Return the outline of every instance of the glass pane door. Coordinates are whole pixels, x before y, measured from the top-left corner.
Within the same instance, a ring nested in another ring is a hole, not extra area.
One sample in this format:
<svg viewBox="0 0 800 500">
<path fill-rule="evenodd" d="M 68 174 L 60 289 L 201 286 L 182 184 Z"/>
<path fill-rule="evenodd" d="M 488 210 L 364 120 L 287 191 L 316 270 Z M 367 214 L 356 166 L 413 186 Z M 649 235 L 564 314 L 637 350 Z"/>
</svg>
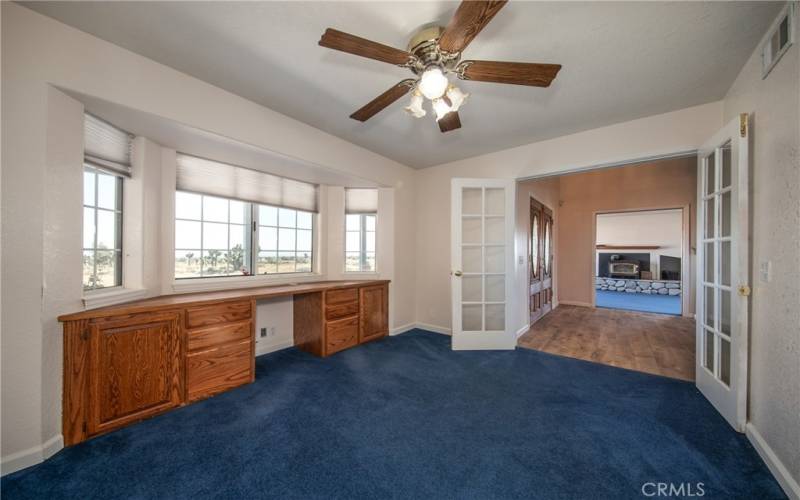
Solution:
<svg viewBox="0 0 800 500">
<path fill-rule="evenodd" d="M 731 226 L 732 204 L 731 143 L 727 142 L 705 156 L 702 161 L 702 200 L 701 212 L 703 216 L 702 240 L 701 249 L 704 268 L 700 293 L 701 306 L 698 316 L 702 330 L 702 352 L 698 353 L 702 362 L 702 367 L 717 380 L 726 386 L 731 384 L 731 326 L 733 321 L 731 275 L 732 270 L 731 247 L 732 241 Z"/>
<path fill-rule="evenodd" d="M 510 349 L 516 346 L 514 325 L 509 324 L 512 289 L 511 291 L 514 251 L 514 182 L 497 179 L 452 179 L 451 271 L 453 343 L 453 349 Z"/>
<path fill-rule="evenodd" d="M 506 254 L 505 241 L 505 190 L 501 188 L 481 188 L 464 188 L 462 192 L 462 235 L 461 250 L 463 267 L 461 304 L 462 316 L 462 330 L 466 332 L 505 331 L 505 258 Z"/>
</svg>

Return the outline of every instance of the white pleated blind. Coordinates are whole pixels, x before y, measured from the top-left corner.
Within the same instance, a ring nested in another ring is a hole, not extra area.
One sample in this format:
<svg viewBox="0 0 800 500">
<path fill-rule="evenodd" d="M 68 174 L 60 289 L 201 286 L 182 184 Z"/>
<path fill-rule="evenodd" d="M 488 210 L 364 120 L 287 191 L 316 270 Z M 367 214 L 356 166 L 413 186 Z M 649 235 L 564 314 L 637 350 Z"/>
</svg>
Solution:
<svg viewBox="0 0 800 500">
<path fill-rule="evenodd" d="M 178 190 L 210 195 L 249 202 L 313 212 L 318 212 L 318 187 L 313 184 L 285 178 L 255 170 L 178 153 L 177 158 L 176 187 Z"/>
<path fill-rule="evenodd" d="M 345 213 L 377 213 L 378 209 L 378 190 L 373 188 L 347 188 L 345 191 Z"/>
<path fill-rule="evenodd" d="M 84 114 L 84 156 L 86 162 L 96 167 L 129 177 L 131 176 L 131 163 L 132 135 L 100 119 L 89 114 Z"/>
</svg>

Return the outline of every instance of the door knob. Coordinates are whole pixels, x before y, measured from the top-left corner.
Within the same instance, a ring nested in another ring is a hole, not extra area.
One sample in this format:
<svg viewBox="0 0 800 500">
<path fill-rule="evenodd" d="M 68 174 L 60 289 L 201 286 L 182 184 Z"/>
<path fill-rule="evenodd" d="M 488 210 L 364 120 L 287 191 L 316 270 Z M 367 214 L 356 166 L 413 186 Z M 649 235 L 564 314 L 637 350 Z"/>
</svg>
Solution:
<svg viewBox="0 0 800 500">
<path fill-rule="evenodd" d="M 738 288 L 738 292 L 740 296 L 746 296 L 744 297 L 750 296 L 751 292 L 751 290 L 749 286 L 745 285 L 740 285 Z"/>
<path fill-rule="evenodd" d="M 454 271 L 453 274 L 457 277 L 461 277 L 463 273 L 461 271 L 457 270 L 458 271 Z"/>
</svg>

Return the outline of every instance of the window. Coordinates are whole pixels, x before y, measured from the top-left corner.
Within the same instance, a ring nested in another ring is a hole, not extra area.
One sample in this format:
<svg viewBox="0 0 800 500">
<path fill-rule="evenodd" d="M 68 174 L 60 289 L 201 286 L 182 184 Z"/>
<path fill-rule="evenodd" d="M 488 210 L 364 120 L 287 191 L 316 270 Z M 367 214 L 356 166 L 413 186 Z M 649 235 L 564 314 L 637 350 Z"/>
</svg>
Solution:
<svg viewBox="0 0 800 500">
<path fill-rule="evenodd" d="M 249 203 L 210 196 L 181 192 L 177 192 L 175 206 L 175 278 L 243 275 L 250 275 L 250 246 L 251 209 Z"/>
<path fill-rule="evenodd" d="M 345 192 L 345 210 L 346 214 L 345 229 L 345 272 L 376 272 L 376 229 L 378 202 L 378 190 L 373 188 L 347 188 Z"/>
<path fill-rule="evenodd" d="M 84 291 L 89 291 L 113 287 L 123 286 L 122 263 L 122 203 L 123 177 L 131 177 L 131 135 L 100 119 L 85 113 L 84 118 L 83 216 L 83 255 L 82 270 Z"/>
<path fill-rule="evenodd" d="M 307 273 L 312 271 L 313 243 L 313 214 L 309 212 L 263 205 L 258 205 L 258 249 L 257 274 Z"/>
<path fill-rule="evenodd" d="M 183 154 L 178 154 L 177 161 L 175 219 L 175 279 L 187 278 L 298 273 L 312 273 L 314 268 L 314 228 L 318 197 L 318 187 L 312 184 L 280 177 L 267 173 Z"/>
<path fill-rule="evenodd" d="M 84 187 L 83 230 L 83 290 L 91 290 L 122 285 L 122 255 L 121 251 L 122 231 L 122 178 L 85 164 L 83 176 Z"/>
<path fill-rule="evenodd" d="M 175 279 L 190 278 L 232 276 L 245 276 L 253 274 L 252 256 L 256 254 L 254 274 L 310 273 L 313 269 L 314 213 L 179 191 L 176 195 L 175 212 Z M 250 231 L 252 227 L 258 228 L 255 232 Z"/>
<path fill-rule="evenodd" d="M 376 234 L 376 214 L 346 214 L 346 239 L 345 272 L 376 272 L 375 252 Z"/>
</svg>

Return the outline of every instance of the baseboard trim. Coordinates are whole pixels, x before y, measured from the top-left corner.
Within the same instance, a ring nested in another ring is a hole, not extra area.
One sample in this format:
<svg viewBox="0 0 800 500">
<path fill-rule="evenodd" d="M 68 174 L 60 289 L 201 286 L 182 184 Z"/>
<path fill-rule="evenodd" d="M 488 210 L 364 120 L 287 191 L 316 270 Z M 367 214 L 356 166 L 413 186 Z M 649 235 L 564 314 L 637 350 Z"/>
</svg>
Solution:
<svg viewBox="0 0 800 500">
<path fill-rule="evenodd" d="M 403 333 L 405 333 L 416 328 L 416 324 L 414 323 L 408 323 L 408 324 L 397 327 L 391 329 L 389 335 L 392 336 L 399 335 Z"/>
<path fill-rule="evenodd" d="M 255 355 L 256 357 L 274 352 L 288 348 L 294 346 L 294 339 L 289 339 L 278 343 L 270 344 L 266 346 L 261 348 L 256 343 L 256 351 Z"/>
<path fill-rule="evenodd" d="M 40 463 L 64 448 L 63 439 L 63 435 L 59 434 L 52 437 L 42 444 L 9 455 L 0 459 L 0 475 L 6 475 Z"/>
<path fill-rule="evenodd" d="M 419 322 L 415 324 L 415 328 L 417 328 L 441 334 L 451 336 L 451 329 L 447 327 L 443 327 L 425 323 L 421 323 Z"/>
<path fill-rule="evenodd" d="M 789 471 L 777 456 L 752 423 L 748 422 L 745 429 L 745 433 L 749 440 L 763 460 L 788 497 L 793 500 L 800 500 L 800 486 L 795 478 L 792 477 Z"/>
<path fill-rule="evenodd" d="M 526 324 L 518 330 L 517 330 L 516 334 L 516 338 L 519 338 L 530 330 L 531 326 L 530 324 Z"/>
<path fill-rule="evenodd" d="M 569 301 L 561 300 L 560 302 L 559 300 L 559 305 L 566 305 L 584 307 L 590 307 L 588 308 L 594 307 L 593 304 L 585 302 L 575 301 Z"/>
</svg>

